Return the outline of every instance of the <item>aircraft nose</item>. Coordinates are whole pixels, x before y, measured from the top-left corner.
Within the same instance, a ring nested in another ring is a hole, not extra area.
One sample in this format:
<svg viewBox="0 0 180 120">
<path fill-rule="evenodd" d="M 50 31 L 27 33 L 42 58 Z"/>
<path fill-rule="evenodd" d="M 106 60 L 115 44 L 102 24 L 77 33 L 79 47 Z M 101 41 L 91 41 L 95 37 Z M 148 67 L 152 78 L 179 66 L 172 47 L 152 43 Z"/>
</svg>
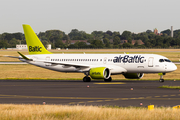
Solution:
<svg viewBox="0 0 180 120">
<path fill-rule="evenodd" d="M 170 70 L 168 71 L 173 71 L 177 70 L 177 66 L 173 63 L 174 64 L 169 65 L 168 69 Z"/>
</svg>

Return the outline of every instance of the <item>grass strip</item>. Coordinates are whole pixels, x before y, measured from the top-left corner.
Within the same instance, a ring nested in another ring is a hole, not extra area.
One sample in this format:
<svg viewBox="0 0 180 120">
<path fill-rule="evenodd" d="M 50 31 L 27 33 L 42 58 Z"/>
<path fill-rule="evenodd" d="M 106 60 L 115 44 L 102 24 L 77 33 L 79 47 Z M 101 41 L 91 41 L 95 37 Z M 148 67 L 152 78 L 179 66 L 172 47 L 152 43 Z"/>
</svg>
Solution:
<svg viewBox="0 0 180 120">
<path fill-rule="evenodd" d="M 17 65 L 10 65 L 6 64 L 8 65 L 0 65 L 0 79 L 9 79 L 13 80 L 17 79 L 22 80 L 29 79 L 27 80 L 34 79 L 41 79 L 46 80 L 44 79 L 53 80 L 82 80 L 85 75 L 82 73 L 67 73 L 54 71 L 42 68 L 27 64 Z M 172 80 L 177 81 L 175 80 L 180 80 L 180 73 L 179 75 L 180 69 L 180 65 L 177 65 L 178 69 L 176 71 L 169 73 L 167 73 L 164 77 L 165 80 Z M 150 80 L 159 81 L 160 76 L 157 74 L 145 74 L 143 78 L 141 79 L 133 79 L 136 80 L 142 81 L 145 80 Z M 112 80 L 126 80 L 123 75 L 119 74 L 121 75 L 112 75 Z M 134 80 L 130 79 L 126 79 L 129 81 Z"/>
<path fill-rule="evenodd" d="M 121 107 L 91 106 L 83 106 L 77 105 L 73 106 L 63 105 L 42 105 L 26 104 L 28 105 L 22 104 L 18 105 L 12 104 L 0 104 L 0 119 L 3 120 L 31 120 L 29 119 L 38 120 L 178 120 L 180 117 L 179 110 L 174 110 L 170 107 L 155 107 L 154 110 L 148 110 L 147 107 L 138 108 L 136 107 Z"/>
<path fill-rule="evenodd" d="M 174 86 L 162 85 L 164 86 L 160 86 L 159 88 L 163 88 L 174 89 L 180 89 L 180 86 Z"/>
</svg>

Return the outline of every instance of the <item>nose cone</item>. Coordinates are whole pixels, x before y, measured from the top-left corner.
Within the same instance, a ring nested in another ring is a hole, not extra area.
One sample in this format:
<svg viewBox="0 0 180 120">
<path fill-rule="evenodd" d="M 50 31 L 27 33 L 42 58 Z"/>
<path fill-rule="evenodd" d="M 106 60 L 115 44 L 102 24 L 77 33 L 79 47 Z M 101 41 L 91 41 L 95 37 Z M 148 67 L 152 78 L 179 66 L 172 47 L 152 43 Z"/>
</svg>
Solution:
<svg viewBox="0 0 180 120">
<path fill-rule="evenodd" d="M 173 63 L 171 63 L 168 67 L 168 71 L 171 72 L 177 70 L 177 66 Z"/>
</svg>

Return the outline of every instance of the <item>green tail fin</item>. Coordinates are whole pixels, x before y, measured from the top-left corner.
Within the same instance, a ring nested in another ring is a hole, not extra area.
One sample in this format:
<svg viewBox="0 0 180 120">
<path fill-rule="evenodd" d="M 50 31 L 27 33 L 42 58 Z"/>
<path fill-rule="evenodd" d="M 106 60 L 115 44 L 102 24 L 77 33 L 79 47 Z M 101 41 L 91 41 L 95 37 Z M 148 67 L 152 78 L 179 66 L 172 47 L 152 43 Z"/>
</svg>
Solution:
<svg viewBox="0 0 180 120">
<path fill-rule="evenodd" d="M 37 36 L 33 30 L 30 25 L 25 25 L 24 23 L 23 27 L 26 40 L 26 41 L 28 48 L 29 54 L 53 54 L 47 50 L 46 49 Z"/>
</svg>

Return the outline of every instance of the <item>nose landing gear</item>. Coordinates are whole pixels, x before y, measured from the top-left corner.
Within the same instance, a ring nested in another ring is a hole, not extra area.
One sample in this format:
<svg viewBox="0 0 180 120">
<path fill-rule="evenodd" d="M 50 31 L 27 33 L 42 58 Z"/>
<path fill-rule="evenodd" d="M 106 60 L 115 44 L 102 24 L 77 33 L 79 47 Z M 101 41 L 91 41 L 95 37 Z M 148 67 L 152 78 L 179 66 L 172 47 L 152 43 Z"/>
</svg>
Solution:
<svg viewBox="0 0 180 120">
<path fill-rule="evenodd" d="M 165 75 L 165 73 L 159 73 L 160 77 L 159 83 L 160 81 L 161 83 L 164 82 L 163 75 Z"/>
<path fill-rule="evenodd" d="M 160 83 L 164 82 L 164 79 L 160 79 L 159 82 L 162 82 Z"/>
</svg>

